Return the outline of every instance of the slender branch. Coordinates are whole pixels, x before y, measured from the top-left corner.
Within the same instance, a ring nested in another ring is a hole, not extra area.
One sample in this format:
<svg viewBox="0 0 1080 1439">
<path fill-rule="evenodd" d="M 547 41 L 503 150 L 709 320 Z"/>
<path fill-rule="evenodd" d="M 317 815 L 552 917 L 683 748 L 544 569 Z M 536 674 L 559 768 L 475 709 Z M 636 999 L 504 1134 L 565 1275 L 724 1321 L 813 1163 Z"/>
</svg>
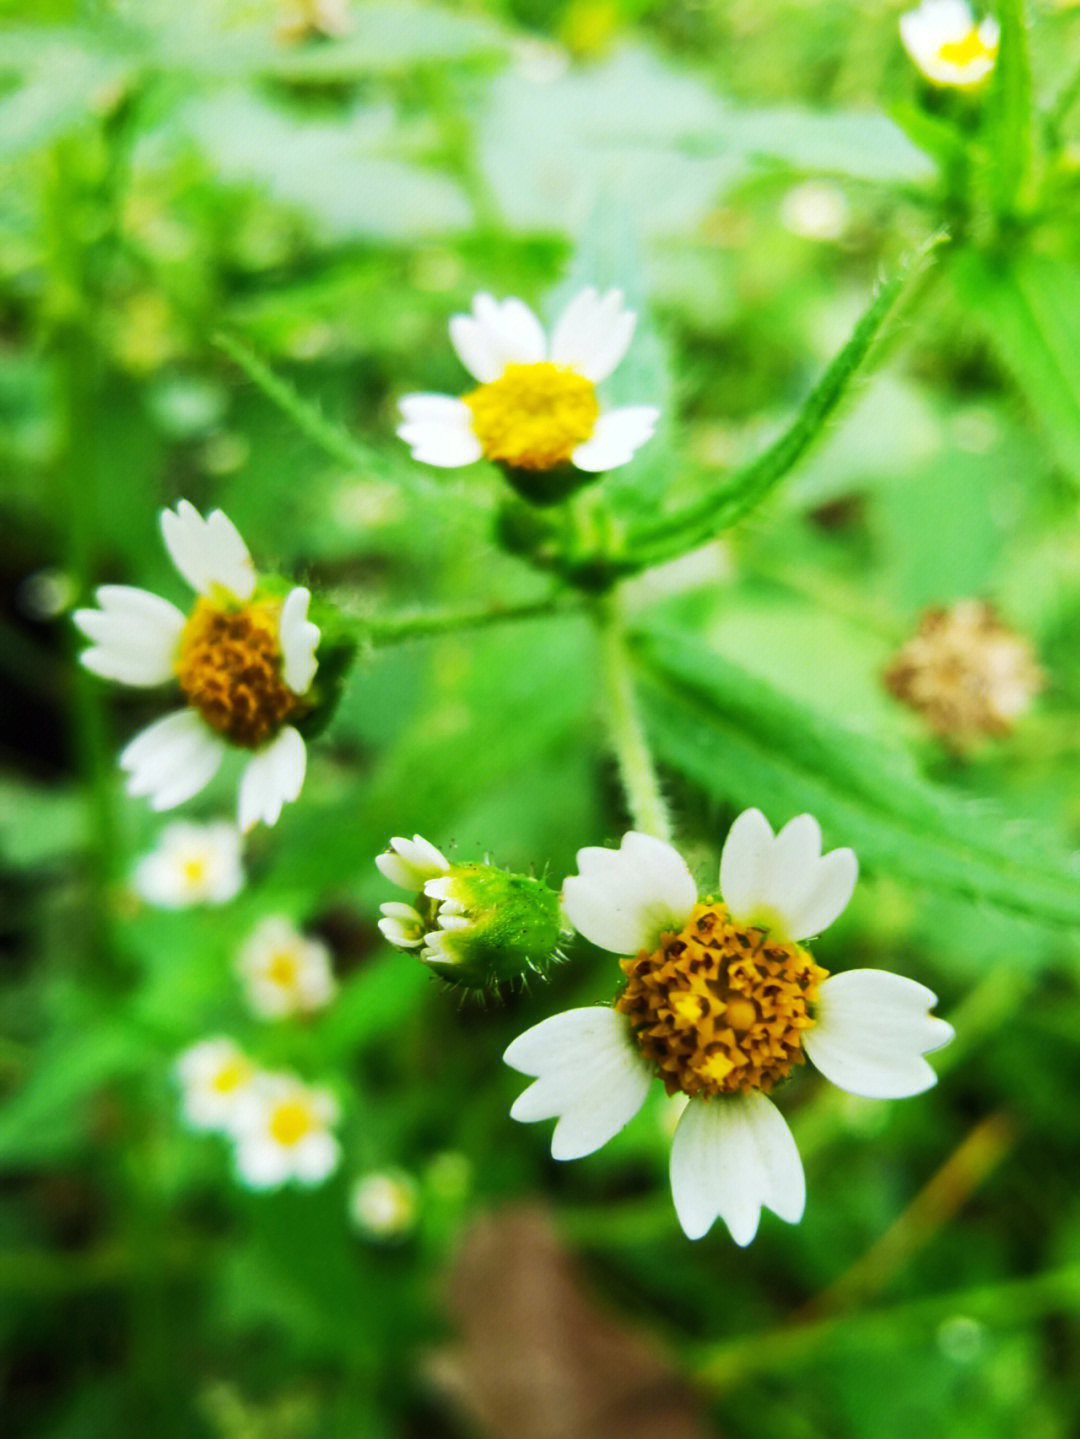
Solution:
<svg viewBox="0 0 1080 1439">
<path fill-rule="evenodd" d="M 878 335 L 913 276 L 921 273 L 928 255 L 948 237 L 939 233 L 906 264 L 882 284 L 848 340 L 805 401 L 794 421 L 768 450 L 737 473 L 720 490 L 711 492 L 678 512 L 632 532 L 627 539 L 627 568 L 639 569 L 670 559 L 713 538 L 745 517 L 759 505 L 796 464 L 820 433 L 860 373 Z"/>
<path fill-rule="evenodd" d="M 634 688 L 631 663 L 617 597 L 609 596 L 598 604 L 602 652 L 601 661 L 609 732 L 627 799 L 628 808 L 635 828 L 665 840 L 671 839 L 671 824 L 646 736 Z"/>
<path fill-rule="evenodd" d="M 379 619 L 355 621 L 362 640 L 375 647 L 383 647 L 460 631 L 484 628 L 507 622 L 549 616 L 583 610 L 586 600 L 574 592 L 559 590 L 541 599 L 514 605 L 493 605 L 450 611 L 423 613 Z"/>
</svg>

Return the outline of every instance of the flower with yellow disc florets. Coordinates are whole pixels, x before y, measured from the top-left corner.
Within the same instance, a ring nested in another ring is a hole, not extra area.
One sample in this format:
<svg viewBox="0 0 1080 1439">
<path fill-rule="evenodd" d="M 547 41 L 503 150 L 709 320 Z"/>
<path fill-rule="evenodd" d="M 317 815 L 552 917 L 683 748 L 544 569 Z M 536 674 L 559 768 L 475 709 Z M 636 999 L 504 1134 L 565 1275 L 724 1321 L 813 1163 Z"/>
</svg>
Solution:
<svg viewBox="0 0 1080 1439">
<path fill-rule="evenodd" d="M 96 590 L 97 609 L 79 609 L 73 619 L 92 644 L 80 657 L 84 666 L 104 678 L 140 688 L 178 682 L 185 707 L 154 722 L 123 749 L 119 764 L 128 774 L 128 793 L 148 796 L 154 810 L 167 810 L 185 801 L 209 784 L 230 745 L 250 754 L 239 789 L 239 821 L 245 831 L 260 821 L 275 824 L 284 803 L 297 798 L 307 769 L 304 732 L 327 706 L 327 684 L 316 684 L 321 629 L 307 617 L 311 596 L 305 587 L 283 588 L 259 579 L 247 548 L 231 521 L 218 509 L 204 519 L 187 501 L 180 501 L 175 511 L 165 510 L 160 517 L 164 543 L 178 571 L 197 593 L 194 605 L 187 614 L 157 595 L 130 586 L 106 585 Z M 335 643 L 328 675 L 339 676 L 347 657 L 347 645 Z"/>
<path fill-rule="evenodd" d="M 905 48 L 916 66 L 931 83 L 937 86 L 970 89 L 981 84 L 993 70 L 997 58 L 1000 35 L 999 23 L 990 15 L 977 24 L 966 0 L 923 0 L 919 8 L 902 15 L 899 22 L 900 35 Z"/>
<path fill-rule="evenodd" d="M 723 848 L 719 897 L 702 899 L 679 852 L 659 839 L 632 831 L 617 850 L 587 848 L 578 852 L 579 873 L 565 881 L 563 900 L 568 921 L 593 944 L 619 955 L 627 983 L 612 1007 L 580 1008 L 553 1016 L 520 1035 L 505 1052 L 505 1062 L 536 1079 L 512 1106 L 512 1117 L 525 1122 L 557 1117 L 551 1152 L 556 1159 L 578 1158 L 600 1148 L 638 1112 L 654 1079 L 688 1098 L 673 1139 L 670 1174 L 675 1211 L 688 1238 L 700 1238 L 720 1216 L 740 1246 L 752 1241 L 764 1206 L 792 1224 L 802 1218 L 806 1184 L 794 1138 L 767 1093 L 807 1056 L 828 1079 L 853 1093 L 881 1098 L 917 1095 L 937 1078 L 923 1056 L 952 1039 L 952 1027 L 928 1013 L 937 998 L 924 986 L 885 971 L 855 970 L 829 977 L 800 942 L 829 925 L 847 905 L 858 867 L 850 848 L 821 854 L 821 831 L 812 816 L 800 815 L 775 835 L 759 810 L 748 810 L 737 818 Z"/>
<path fill-rule="evenodd" d="M 660 414 L 657 408 L 646 404 L 606 409 L 595 387 L 610 375 L 628 350 L 636 316 L 624 308 L 621 292 L 614 290 L 602 295 L 587 287 L 566 307 L 555 325 L 549 342 L 535 313 L 520 299 L 495 300 L 488 294 L 476 295 L 471 315 L 455 315 L 450 322 L 450 339 L 465 368 L 481 383 L 461 398 L 434 394 L 411 394 L 400 400 L 403 422 L 397 431 L 419 461 L 441 467 L 458 467 L 485 457 L 499 464 L 517 490 L 535 503 L 551 503 L 575 489 L 591 475 L 624 465 L 652 434 Z"/>
<path fill-rule="evenodd" d="M 535 973 L 543 974 L 556 954 L 563 931 L 559 895 L 535 877 L 509 873 L 489 864 L 451 862 L 434 846 L 417 834 L 412 840 L 395 836 L 387 852 L 376 857 L 376 864 L 385 877 L 414 895 L 413 903 L 388 902 L 381 905 L 380 931 L 396 947 L 413 951 L 431 969 L 452 984 L 468 989 L 486 989 Z"/>
</svg>

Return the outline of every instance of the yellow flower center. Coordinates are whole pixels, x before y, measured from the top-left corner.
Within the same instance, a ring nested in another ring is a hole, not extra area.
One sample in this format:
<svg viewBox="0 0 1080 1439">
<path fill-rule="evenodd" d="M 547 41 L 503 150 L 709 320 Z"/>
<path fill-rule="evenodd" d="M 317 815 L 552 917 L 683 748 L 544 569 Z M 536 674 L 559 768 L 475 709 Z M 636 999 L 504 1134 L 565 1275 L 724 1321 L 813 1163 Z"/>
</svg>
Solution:
<svg viewBox="0 0 1080 1439">
<path fill-rule="evenodd" d="M 980 61 L 996 59 L 998 44 L 987 45 L 981 37 L 977 27 L 973 27 L 963 39 L 943 42 L 938 49 L 938 59 L 943 63 L 966 67 Z"/>
<path fill-rule="evenodd" d="M 253 1068 L 249 1060 L 238 1058 L 222 1065 L 214 1074 L 211 1081 L 212 1090 L 220 1094 L 228 1094 L 246 1084 L 251 1076 Z"/>
<path fill-rule="evenodd" d="M 681 931 L 662 935 L 659 949 L 620 961 L 629 983 L 614 1007 L 630 1019 L 641 1052 L 655 1067 L 669 1094 L 681 1091 L 692 1097 L 769 1089 L 803 1060 L 801 1035 L 814 1024 L 810 1009 L 817 997 L 817 987 L 828 975 L 800 945 L 778 942 L 763 928 L 736 926 L 723 904 L 709 899 L 697 905 Z"/>
<path fill-rule="evenodd" d="M 291 988 L 295 986 L 298 976 L 298 963 L 295 955 L 287 951 L 281 951 L 272 956 L 266 968 L 266 976 L 270 982 L 283 988 Z"/>
<path fill-rule="evenodd" d="M 195 886 L 203 882 L 207 872 L 207 862 L 202 856 L 193 856 L 184 860 L 182 864 L 182 872 L 184 880 L 190 885 Z"/>
<path fill-rule="evenodd" d="M 575 448 L 592 434 L 600 411 L 593 383 L 571 369 L 548 362 L 529 364 L 508 364 L 500 377 L 462 397 L 472 414 L 472 427 L 487 458 L 524 470 L 548 470 L 568 462 Z"/>
<path fill-rule="evenodd" d="M 317 1128 L 316 1123 L 307 1104 L 300 1100 L 287 1100 L 277 1105 L 272 1114 L 269 1126 L 269 1132 L 276 1143 L 284 1147 L 291 1147 Z"/>
<path fill-rule="evenodd" d="M 182 633 L 175 671 L 185 695 L 210 727 L 239 746 L 256 748 L 273 735 L 298 705 L 297 698 L 282 680 L 278 620 L 280 606 L 274 602 L 258 602 L 232 609 L 222 609 L 208 599 L 199 598 Z"/>
</svg>

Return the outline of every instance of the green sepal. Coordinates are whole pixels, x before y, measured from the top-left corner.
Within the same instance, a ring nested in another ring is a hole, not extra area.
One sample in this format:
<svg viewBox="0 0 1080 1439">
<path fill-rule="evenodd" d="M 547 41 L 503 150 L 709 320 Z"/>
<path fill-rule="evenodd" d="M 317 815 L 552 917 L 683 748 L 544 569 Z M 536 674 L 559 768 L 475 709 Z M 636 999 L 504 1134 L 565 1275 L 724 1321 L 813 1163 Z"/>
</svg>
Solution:
<svg viewBox="0 0 1080 1439">
<path fill-rule="evenodd" d="M 499 467 L 510 485 L 520 497 L 532 505 L 540 507 L 551 506 L 561 502 L 586 485 L 594 482 L 600 478 L 599 474 L 581 470 L 570 464 L 562 464 L 546 470 L 521 469 L 500 462 Z"/>
<path fill-rule="evenodd" d="M 320 640 L 317 650 L 318 666 L 312 685 L 304 699 L 309 706 L 295 721 L 296 727 L 306 739 L 314 738 L 325 730 L 332 719 L 344 693 L 346 677 L 357 652 L 357 638 L 337 609 L 324 601 L 313 597 L 309 610 L 309 617 L 320 628 Z"/>
<path fill-rule="evenodd" d="M 467 989 L 492 989 L 534 974 L 544 975 L 557 954 L 564 927 L 559 894 L 538 878 L 506 872 L 487 864 L 456 864 L 447 876 L 449 896 L 463 907 L 469 928 L 445 931 L 454 959 L 425 956 L 424 963 L 449 983 Z"/>
</svg>

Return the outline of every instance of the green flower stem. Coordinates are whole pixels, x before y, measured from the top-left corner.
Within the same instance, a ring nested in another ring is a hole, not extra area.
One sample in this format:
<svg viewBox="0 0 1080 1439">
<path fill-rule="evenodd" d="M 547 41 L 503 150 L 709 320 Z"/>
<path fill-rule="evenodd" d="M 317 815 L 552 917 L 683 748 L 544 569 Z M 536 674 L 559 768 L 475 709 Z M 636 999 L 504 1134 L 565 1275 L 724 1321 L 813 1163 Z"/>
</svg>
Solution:
<svg viewBox="0 0 1080 1439">
<path fill-rule="evenodd" d="M 585 599 L 571 591 L 558 590 L 541 599 L 514 605 L 489 605 L 450 611 L 423 613 L 379 619 L 354 621 L 360 642 L 375 647 L 381 647 L 468 630 L 485 628 L 506 622 L 551 616 L 583 609 Z"/>
<path fill-rule="evenodd" d="M 918 251 L 898 272 L 882 282 L 847 342 L 811 392 L 792 423 L 769 449 L 737 473 L 723 486 L 676 513 L 635 530 L 628 536 L 625 555 L 615 557 L 624 570 L 640 570 L 676 557 L 712 539 L 750 514 L 792 469 L 822 431 L 858 375 L 902 294 L 923 273 L 928 257 L 947 237 L 940 233 Z"/>
<path fill-rule="evenodd" d="M 646 737 L 634 688 L 631 662 L 617 596 L 611 595 L 597 602 L 596 608 L 601 636 L 601 667 L 609 732 L 634 828 L 667 841 L 673 837 L 670 820 Z"/>
</svg>

